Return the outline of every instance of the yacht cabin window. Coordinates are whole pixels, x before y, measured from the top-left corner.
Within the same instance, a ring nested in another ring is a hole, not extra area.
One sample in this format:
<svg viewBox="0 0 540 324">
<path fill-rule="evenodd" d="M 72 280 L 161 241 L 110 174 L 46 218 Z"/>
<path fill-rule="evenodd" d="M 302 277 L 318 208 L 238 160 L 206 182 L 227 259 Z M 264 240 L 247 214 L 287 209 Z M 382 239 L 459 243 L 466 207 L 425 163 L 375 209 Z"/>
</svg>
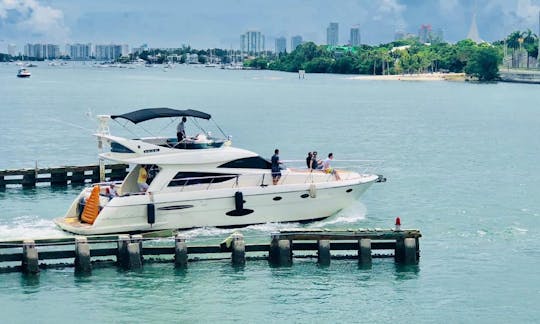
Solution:
<svg viewBox="0 0 540 324">
<path fill-rule="evenodd" d="M 231 161 L 219 166 L 219 168 L 238 168 L 261 169 L 271 169 L 271 163 L 264 159 L 259 156 L 255 156 L 257 157 L 252 157 L 239 159 Z"/>
<path fill-rule="evenodd" d="M 168 185 L 168 187 L 172 187 L 189 185 L 200 184 L 219 183 L 234 179 L 239 175 L 233 174 L 214 173 L 198 172 L 178 172 Z"/>
</svg>

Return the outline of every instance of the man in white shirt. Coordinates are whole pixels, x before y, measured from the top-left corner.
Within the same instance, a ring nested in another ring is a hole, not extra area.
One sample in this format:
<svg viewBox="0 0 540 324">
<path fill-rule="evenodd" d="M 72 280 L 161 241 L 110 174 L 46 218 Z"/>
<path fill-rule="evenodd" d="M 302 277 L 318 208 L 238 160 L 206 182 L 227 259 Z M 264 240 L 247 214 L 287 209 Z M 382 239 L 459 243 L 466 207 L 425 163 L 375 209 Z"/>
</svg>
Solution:
<svg viewBox="0 0 540 324">
<path fill-rule="evenodd" d="M 336 170 L 331 167 L 331 162 L 333 159 L 333 153 L 329 153 L 328 156 L 328 158 L 323 161 L 323 171 L 326 173 L 332 174 L 335 176 L 336 180 L 341 180 Z"/>
</svg>

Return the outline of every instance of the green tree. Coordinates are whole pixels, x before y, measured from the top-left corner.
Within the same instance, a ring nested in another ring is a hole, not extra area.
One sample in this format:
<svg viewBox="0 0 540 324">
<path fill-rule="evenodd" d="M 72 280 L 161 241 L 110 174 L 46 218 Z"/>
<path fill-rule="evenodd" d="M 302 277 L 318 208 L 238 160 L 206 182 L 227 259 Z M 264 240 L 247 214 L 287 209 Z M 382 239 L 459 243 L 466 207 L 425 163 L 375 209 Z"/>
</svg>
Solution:
<svg viewBox="0 0 540 324">
<path fill-rule="evenodd" d="M 536 56 L 537 54 L 538 48 L 537 41 L 538 37 L 529 29 L 522 34 L 523 38 L 523 46 L 527 54 L 527 70 L 529 67 L 529 58 L 532 56 Z"/>
<path fill-rule="evenodd" d="M 304 69 L 305 69 L 307 73 L 328 73 L 332 72 L 332 66 L 334 62 L 334 60 L 330 58 L 322 57 L 317 57 L 312 60 L 308 62 L 304 65 Z"/>
<path fill-rule="evenodd" d="M 494 47 L 490 45 L 483 45 L 477 47 L 472 56 L 465 67 L 465 73 L 470 76 L 476 77 L 480 81 L 490 81 L 498 79 L 499 76 L 498 73 L 499 72 L 498 67 L 502 60 L 502 56 L 499 49 Z"/>
</svg>

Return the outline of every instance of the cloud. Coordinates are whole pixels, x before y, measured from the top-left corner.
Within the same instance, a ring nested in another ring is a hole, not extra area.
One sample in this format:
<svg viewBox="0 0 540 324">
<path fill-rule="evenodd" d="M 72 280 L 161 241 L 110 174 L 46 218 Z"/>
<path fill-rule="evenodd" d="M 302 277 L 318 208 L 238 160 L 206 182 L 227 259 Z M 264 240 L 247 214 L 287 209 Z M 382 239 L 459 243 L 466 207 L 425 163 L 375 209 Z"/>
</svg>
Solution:
<svg viewBox="0 0 540 324">
<path fill-rule="evenodd" d="M 393 20 L 396 25 L 402 28 L 406 28 L 407 24 L 403 16 L 404 11 L 407 9 L 407 5 L 400 4 L 398 0 L 380 0 L 377 6 L 375 15 L 373 17 L 373 21 L 378 21 L 386 19 L 389 17 Z"/>
<path fill-rule="evenodd" d="M 459 6 L 459 1 L 457 0 L 439 0 L 439 5 L 441 9 L 444 13 L 453 13 Z"/>
<path fill-rule="evenodd" d="M 516 13 L 517 17 L 524 22 L 528 24 L 535 24 L 538 20 L 538 14 L 540 10 L 540 6 L 539 5 L 535 5 L 531 3 L 531 0 L 518 0 L 517 4 Z"/>
<path fill-rule="evenodd" d="M 0 22 L 7 31 L 16 31 L 23 34 L 29 40 L 36 37 L 49 41 L 66 41 L 70 30 L 64 25 L 64 15 L 62 11 L 48 6 L 42 5 L 36 0 L 0 0 Z"/>
</svg>

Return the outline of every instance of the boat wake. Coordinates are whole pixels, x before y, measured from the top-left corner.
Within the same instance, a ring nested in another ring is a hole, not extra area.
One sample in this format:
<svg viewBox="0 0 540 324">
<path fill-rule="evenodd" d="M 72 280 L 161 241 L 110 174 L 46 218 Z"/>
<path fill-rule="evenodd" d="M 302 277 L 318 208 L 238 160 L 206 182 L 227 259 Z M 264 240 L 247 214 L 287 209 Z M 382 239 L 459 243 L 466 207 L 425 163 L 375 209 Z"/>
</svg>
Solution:
<svg viewBox="0 0 540 324">
<path fill-rule="evenodd" d="M 33 239 L 39 238 L 56 237 L 70 236 L 69 234 L 62 231 L 57 228 L 52 221 L 35 216 L 28 215 L 19 217 L 9 224 L 0 224 L 0 236 L 1 240 L 20 239 L 28 238 Z"/>
<path fill-rule="evenodd" d="M 314 223 L 312 227 L 324 227 L 330 225 L 338 225 L 345 224 L 350 225 L 366 219 L 367 209 L 363 203 L 359 202 L 354 202 L 351 206 L 344 209 L 327 219 Z"/>
<path fill-rule="evenodd" d="M 340 227 L 340 225 L 345 225 L 349 226 L 359 222 L 365 220 L 367 212 L 365 205 L 360 202 L 355 202 L 350 207 L 346 208 L 327 219 L 311 223 L 303 224 L 297 222 L 281 223 L 268 223 L 248 226 L 242 228 L 228 229 L 213 227 L 209 227 L 197 228 L 178 232 L 183 235 L 189 240 L 195 239 L 199 240 L 207 238 L 212 239 L 225 237 L 235 232 L 239 232 L 243 233 L 245 237 L 259 237 L 268 238 L 271 233 L 277 231 L 285 229 L 321 228 L 328 227 Z"/>
</svg>

